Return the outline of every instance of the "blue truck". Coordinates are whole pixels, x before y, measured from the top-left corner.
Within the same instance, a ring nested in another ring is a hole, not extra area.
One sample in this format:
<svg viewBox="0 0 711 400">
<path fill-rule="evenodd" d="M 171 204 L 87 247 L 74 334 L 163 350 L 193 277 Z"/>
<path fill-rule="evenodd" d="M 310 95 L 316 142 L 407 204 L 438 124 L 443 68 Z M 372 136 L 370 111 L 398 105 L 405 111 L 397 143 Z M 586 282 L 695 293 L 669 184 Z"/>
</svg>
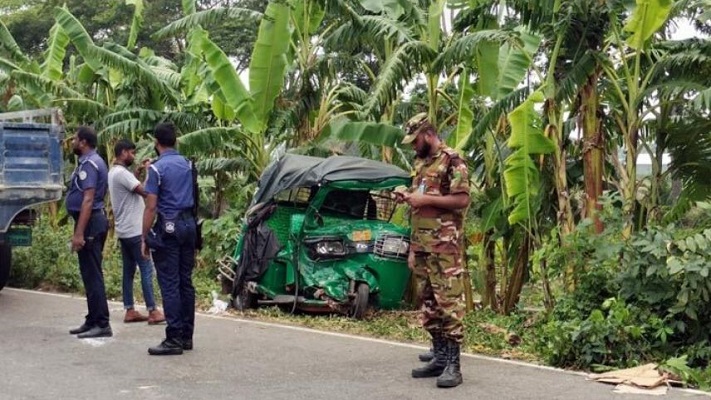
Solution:
<svg viewBox="0 0 711 400">
<path fill-rule="evenodd" d="M 31 246 L 31 226 L 35 215 L 32 206 L 61 199 L 63 191 L 63 169 L 62 142 L 64 134 L 61 112 L 57 109 L 44 109 L 5 113 L 0 113 L 0 290 L 7 284 L 12 262 L 12 246 Z"/>
</svg>

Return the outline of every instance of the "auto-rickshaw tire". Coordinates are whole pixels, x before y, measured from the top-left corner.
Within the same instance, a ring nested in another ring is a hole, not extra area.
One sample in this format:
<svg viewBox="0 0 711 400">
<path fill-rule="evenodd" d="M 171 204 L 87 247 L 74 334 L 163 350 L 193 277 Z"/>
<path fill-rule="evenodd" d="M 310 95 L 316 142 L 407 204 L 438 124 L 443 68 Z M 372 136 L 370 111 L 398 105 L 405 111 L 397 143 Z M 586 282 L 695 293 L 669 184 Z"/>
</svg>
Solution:
<svg viewBox="0 0 711 400">
<path fill-rule="evenodd" d="M 370 289 L 368 283 L 359 283 L 356 288 L 355 295 L 351 306 L 350 313 L 351 317 L 358 320 L 363 319 L 368 308 L 370 295 Z"/>
<path fill-rule="evenodd" d="M 258 307 L 258 301 L 257 294 L 249 291 L 245 286 L 239 293 L 232 301 L 232 305 L 235 309 L 239 311 L 243 311 L 249 309 L 254 309 Z"/>
</svg>

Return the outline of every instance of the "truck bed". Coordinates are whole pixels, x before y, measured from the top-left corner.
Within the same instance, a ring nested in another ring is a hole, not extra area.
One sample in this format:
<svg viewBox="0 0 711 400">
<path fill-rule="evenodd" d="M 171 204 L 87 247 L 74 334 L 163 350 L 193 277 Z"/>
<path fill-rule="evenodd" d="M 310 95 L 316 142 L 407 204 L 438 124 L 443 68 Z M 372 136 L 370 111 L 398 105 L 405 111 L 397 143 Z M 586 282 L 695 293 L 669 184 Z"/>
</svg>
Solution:
<svg viewBox="0 0 711 400">
<path fill-rule="evenodd" d="M 46 202 L 60 200 L 63 189 L 61 143 L 63 136 L 63 129 L 61 125 L 55 124 L 27 123 L 4 122 L 0 121 L 0 233 L 6 232 L 15 215 L 25 208 Z"/>
</svg>

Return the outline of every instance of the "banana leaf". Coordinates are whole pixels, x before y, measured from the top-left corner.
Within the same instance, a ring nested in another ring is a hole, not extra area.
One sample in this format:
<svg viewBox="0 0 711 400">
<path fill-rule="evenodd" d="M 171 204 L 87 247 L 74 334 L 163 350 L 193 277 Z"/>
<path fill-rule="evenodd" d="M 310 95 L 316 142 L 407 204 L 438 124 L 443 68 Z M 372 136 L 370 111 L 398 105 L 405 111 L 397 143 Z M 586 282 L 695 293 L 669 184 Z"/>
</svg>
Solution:
<svg viewBox="0 0 711 400">
<path fill-rule="evenodd" d="M 62 28 L 76 48 L 86 64 L 90 66 L 93 71 L 98 71 L 101 67 L 101 62 L 95 57 L 91 50 L 95 47 L 94 42 L 83 26 L 66 8 L 55 7 L 55 17 L 56 21 Z"/>
<path fill-rule="evenodd" d="M 636 0 L 636 6 L 628 21 L 624 27 L 624 30 L 633 34 L 627 40 L 628 45 L 633 48 L 638 50 L 643 48 L 645 42 L 661 28 L 669 17 L 673 2 L 670 0 Z"/>
<path fill-rule="evenodd" d="M 197 30 L 193 36 L 193 40 L 199 40 L 206 62 L 210 69 L 216 83 L 219 87 L 222 94 L 225 98 L 226 103 L 235 111 L 235 114 L 239 120 L 249 132 L 257 133 L 262 131 L 262 126 L 254 114 L 251 96 L 241 81 L 235 69 L 224 52 L 214 43 L 208 38 L 205 31 L 201 30 Z"/>
<path fill-rule="evenodd" d="M 388 124 L 371 122 L 351 121 L 346 118 L 335 118 L 324 128 L 317 142 L 323 142 L 329 139 L 333 139 L 346 142 L 366 143 L 381 146 L 395 147 L 399 146 L 404 134 L 402 130 L 392 125 Z"/>
<path fill-rule="evenodd" d="M 129 36 L 126 47 L 131 50 L 136 44 L 138 33 L 143 23 L 143 16 L 144 4 L 143 0 L 126 0 L 125 3 L 127 5 L 134 5 L 134 12 L 131 25 Z"/>
<path fill-rule="evenodd" d="M 253 102 L 253 109 L 261 127 L 266 126 L 270 113 L 274 106 L 275 99 L 281 91 L 286 73 L 287 67 L 287 53 L 290 43 L 289 23 L 291 10 L 287 4 L 275 2 L 270 2 L 265 11 L 265 15 L 260 24 L 259 30 L 249 66 L 249 81 Z"/>
<path fill-rule="evenodd" d="M 509 215 L 508 219 L 510 224 L 529 222 L 533 219 L 540 206 L 540 174 L 531 156 L 552 153 L 555 149 L 555 144 L 543 134 L 541 117 L 534 108 L 535 104 L 543 101 L 545 96 L 539 91 L 533 93 L 525 102 L 508 114 L 508 119 L 511 126 L 511 136 L 508 142 L 508 147 L 516 150 L 505 161 L 504 179 L 508 197 L 512 199 L 514 208 Z"/>
<path fill-rule="evenodd" d="M 44 62 L 41 66 L 42 70 L 42 75 L 52 80 L 58 80 L 62 79 L 63 73 L 63 64 L 66 53 L 66 49 L 69 43 L 69 38 L 59 24 L 55 23 L 53 27 L 51 28 L 47 48 L 44 55 Z"/>
</svg>

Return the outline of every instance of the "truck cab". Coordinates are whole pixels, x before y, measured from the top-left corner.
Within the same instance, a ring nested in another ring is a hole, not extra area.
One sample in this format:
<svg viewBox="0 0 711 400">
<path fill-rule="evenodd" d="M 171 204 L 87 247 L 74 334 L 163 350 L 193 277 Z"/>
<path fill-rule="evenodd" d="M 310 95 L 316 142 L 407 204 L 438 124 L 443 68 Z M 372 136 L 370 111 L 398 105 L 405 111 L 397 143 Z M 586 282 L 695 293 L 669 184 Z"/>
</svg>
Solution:
<svg viewBox="0 0 711 400">
<path fill-rule="evenodd" d="M 31 246 L 31 224 L 35 215 L 30 208 L 36 205 L 61 199 L 63 191 L 63 159 L 61 142 L 64 136 L 64 129 L 61 115 L 58 109 L 44 109 L 5 113 L 0 113 L 0 290 L 7 284 L 11 266 L 12 246 Z"/>
</svg>

